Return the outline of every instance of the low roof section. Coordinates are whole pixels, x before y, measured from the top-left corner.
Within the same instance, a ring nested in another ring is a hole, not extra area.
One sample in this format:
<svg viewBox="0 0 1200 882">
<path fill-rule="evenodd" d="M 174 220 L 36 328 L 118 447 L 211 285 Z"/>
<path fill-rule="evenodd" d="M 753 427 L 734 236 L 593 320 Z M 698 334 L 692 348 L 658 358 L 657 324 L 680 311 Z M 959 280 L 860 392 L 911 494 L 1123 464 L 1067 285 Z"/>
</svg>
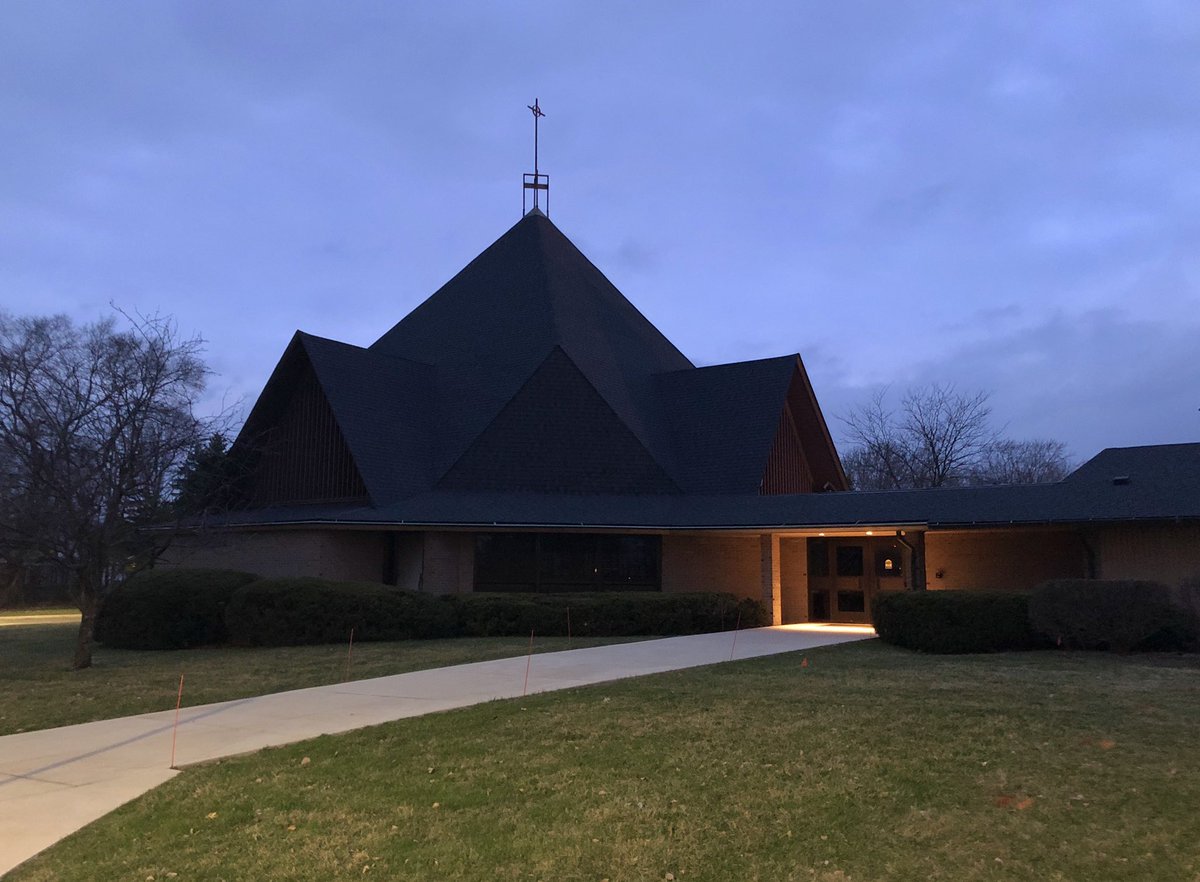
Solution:
<svg viewBox="0 0 1200 882">
<path fill-rule="evenodd" d="M 593 495 L 431 491 L 385 506 L 298 506 L 242 512 L 231 517 L 229 523 L 259 526 L 284 524 L 416 527 L 529 528 L 664 530 L 705 529 L 780 530 L 885 526 L 941 528 L 1200 520 L 1200 443 L 1105 450 L 1062 481 L 1048 484 L 943 488 L 923 490 L 751 496 L 716 494 L 677 496 L 651 495 Z"/>
</svg>

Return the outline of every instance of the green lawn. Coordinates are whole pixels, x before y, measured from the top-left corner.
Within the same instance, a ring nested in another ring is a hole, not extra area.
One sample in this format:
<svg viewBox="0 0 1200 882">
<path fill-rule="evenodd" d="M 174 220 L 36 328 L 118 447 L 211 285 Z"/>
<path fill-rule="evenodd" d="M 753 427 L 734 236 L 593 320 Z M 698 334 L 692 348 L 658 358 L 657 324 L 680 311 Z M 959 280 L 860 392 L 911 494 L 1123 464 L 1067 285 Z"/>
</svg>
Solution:
<svg viewBox="0 0 1200 882">
<path fill-rule="evenodd" d="M 348 677 L 358 679 L 525 654 L 528 650 L 529 638 L 483 638 L 356 644 L 347 667 L 348 646 L 322 646 L 248 649 L 224 647 L 177 651 L 134 651 L 97 648 L 92 668 L 77 672 L 69 668 L 78 625 L 3 626 L 0 635 L 0 735 L 126 715 L 175 708 L 181 672 L 185 678 L 183 704 L 187 706 L 337 682 Z M 567 638 L 537 638 L 533 649 L 542 652 L 568 648 Z M 580 647 L 622 641 L 618 639 L 575 638 L 570 645 Z"/>
<path fill-rule="evenodd" d="M 1196 813 L 1200 797 L 1200 659 L 1052 653 L 927 658 L 872 642 L 811 651 L 806 665 L 794 654 L 631 680 L 426 716 L 194 768 L 58 845 L 14 874 L 13 880 L 310 880 L 380 878 L 408 880 L 773 880 L 1080 880 L 1196 880 L 1200 871 Z"/>
</svg>

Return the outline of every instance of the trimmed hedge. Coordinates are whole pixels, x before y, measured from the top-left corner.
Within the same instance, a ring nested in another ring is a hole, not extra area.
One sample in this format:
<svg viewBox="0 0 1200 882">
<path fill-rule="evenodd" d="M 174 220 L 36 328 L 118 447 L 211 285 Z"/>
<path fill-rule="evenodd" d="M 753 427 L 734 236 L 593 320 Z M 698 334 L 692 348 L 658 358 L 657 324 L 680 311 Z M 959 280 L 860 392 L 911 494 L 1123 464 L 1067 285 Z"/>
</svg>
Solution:
<svg viewBox="0 0 1200 882">
<path fill-rule="evenodd" d="M 758 627 L 771 624 L 766 609 L 760 602 L 721 593 L 606 592 L 556 595 L 542 594 L 480 593 L 453 596 L 462 634 L 469 636 L 503 636 L 535 634 L 545 636 L 564 636 L 568 634 L 568 609 L 570 633 L 576 636 L 659 636 L 704 633 L 730 629 Z"/>
<path fill-rule="evenodd" d="M 157 650 L 186 648 L 226 642 L 225 608 L 236 590 L 258 578 L 253 574 L 227 570 L 173 569 L 155 569 L 136 574 L 112 591 L 103 603 L 97 620 L 95 637 L 98 642 L 116 648 Z"/>
<path fill-rule="evenodd" d="M 1028 611 L 1030 598 L 1028 593 L 961 590 L 938 590 L 888 593 L 879 595 L 873 601 L 873 623 L 878 635 L 884 642 L 924 652 L 945 654 L 994 652 L 1043 648 L 1051 644 L 1031 628 Z"/>
<path fill-rule="evenodd" d="M 1067 648 L 1126 652 L 1137 649 L 1154 650 L 1186 649 L 1194 646 L 1197 640 L 1197 623 L 1191 612 L 1173 604 L 1170 590 L 1163 584 L 1151 581 L 1062 579 L 1046 582 L 1035 589 L 1030 602 L 1029 612 L 1034 628 L 1051 640 Z"/>
<path fill-rule="evenodd" d="M 347 641 L 353 628 L 355 641 L 384 641 L 455 636 L 460 632 L 454 608 L 440 596 L 423 594 L 377 583 L 339 582 L 313 578 L 282 578 L 260 580 L 245 586 L 235 593 L 226 610 L 230 642 L 244 646 L 272 646 L 332 643 Z"/>
<path fill-rule="evenodd" d="M 330 581 L 316 578 L 259 579 L 251 574 L 216 570 L 162 570 L 136 576 L 107 598 L 97 629 L 98 640 L 120 648 L 171 649 L 225 642 L 243 646 L 278 646 L 344 642 L 353 628 L 355 641 L 385 641 L 462 636 L 526 636 L 532 631 L 539 636 L 665 636 L 757 627 L 769 624 L 769 614 L 760 602 L 719 593 L 674 594 L 657 592 L 546 594 L 482 593 L 444 596 L 420 593 L 376 583 Z"/>
</svg>

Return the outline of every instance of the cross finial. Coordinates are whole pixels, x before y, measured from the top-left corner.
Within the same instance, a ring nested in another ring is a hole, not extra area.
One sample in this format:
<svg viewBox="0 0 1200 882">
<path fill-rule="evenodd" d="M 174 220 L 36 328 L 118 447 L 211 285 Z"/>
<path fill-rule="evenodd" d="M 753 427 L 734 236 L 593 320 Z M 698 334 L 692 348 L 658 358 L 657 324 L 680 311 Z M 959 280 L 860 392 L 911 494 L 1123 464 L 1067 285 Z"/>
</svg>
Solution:
<svg viewBox="0 0 1200 882">
<path fill-rule="evenodd" d="M 538 159 L 538 125 L 539 119 L 546 116 L 540 107 L 539 101 L 536 97 L 533 105 L 527 105 L 533 115 L 535 126 L 535 140 L 534 171 L 532 175 L 524 174 L 523 195 L 523 215 L 524 213 L 524 191 L 533 190 L 533 208 L 538 210 L 539 190 L 546 191 L 547 214 L 549 198 L 548 190 L 549 186 L 548 175 L 540 175 Z"/>
<path fill-rule="evenodd" d="M 535 124 L 535 166 L 534 175 L 538 176 L 538 122 L 540 118 L 546 116 L 541 109 L 537 97 L 534 104 L 527 106 L 531 111 L 533 115 Z M 537 195 L 535 190 L 535 208 L 537 204 Z"/>
</svg>

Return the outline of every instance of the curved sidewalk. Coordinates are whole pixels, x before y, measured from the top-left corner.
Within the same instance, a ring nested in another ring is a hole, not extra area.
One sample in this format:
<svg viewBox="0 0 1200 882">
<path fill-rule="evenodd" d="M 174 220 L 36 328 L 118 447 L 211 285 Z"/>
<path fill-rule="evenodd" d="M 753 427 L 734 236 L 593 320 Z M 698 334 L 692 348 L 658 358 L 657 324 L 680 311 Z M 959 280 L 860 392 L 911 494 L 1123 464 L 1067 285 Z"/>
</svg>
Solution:
<svg viewBox="0 0 1200 882">
<path fill-rule="evenodd" d="M 0 875 L 67 835 L 174 776 L 170 764 L 174 710 L 153 713 L 0 737 Z M 175 753 L 177 767 L 414 716 L 522 695 L 528 658 L 522 656 L 285 692 L 188 708 L 181 711 Z M 865 638 L 863 630 L 782 626 L 737 632 L 727 632 L 661 639 L 533 655 L 529 670 L 528 693 L 544 692 L 728 661 L 807 649 Z"/>
</svg>

